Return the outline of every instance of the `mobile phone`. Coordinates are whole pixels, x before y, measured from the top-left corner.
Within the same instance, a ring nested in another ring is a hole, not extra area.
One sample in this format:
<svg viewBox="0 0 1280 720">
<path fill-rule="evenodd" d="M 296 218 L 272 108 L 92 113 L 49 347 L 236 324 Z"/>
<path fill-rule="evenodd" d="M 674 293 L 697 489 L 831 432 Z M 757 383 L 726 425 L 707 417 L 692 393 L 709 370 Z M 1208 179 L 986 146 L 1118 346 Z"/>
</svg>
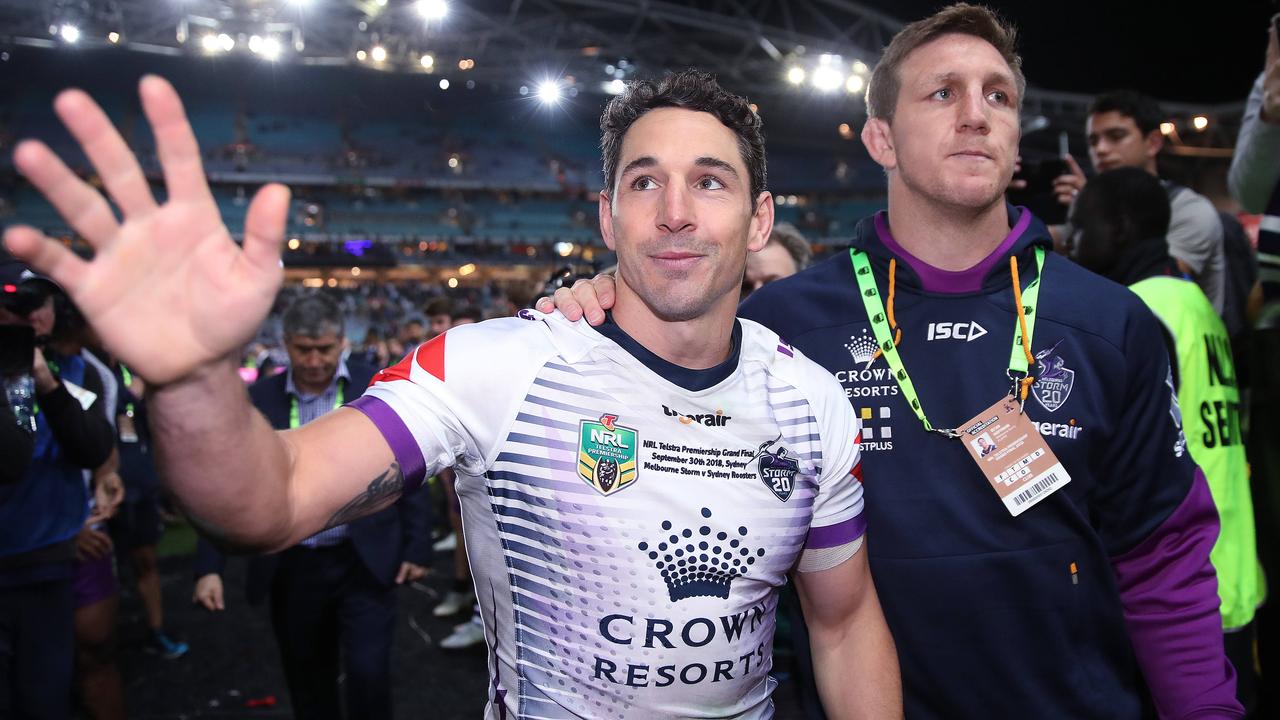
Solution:
<svg viewBox="0 0 1280 720">
<path fill-rule="evenodd" d="M 34 359 L 35 341 L 35 333 L 32 327 L 24 325 L 0 325 L 0 376 L 6 377 L 31 373 Z"/>
<path fill-rule="evenodd" d="M 1058 143 L 1059 157 L 1064 159 L 1070 154 L 1069 143 L 1069 134 L 1065 131 L 1060 131 L 1058 135 Z"/>
</svg>

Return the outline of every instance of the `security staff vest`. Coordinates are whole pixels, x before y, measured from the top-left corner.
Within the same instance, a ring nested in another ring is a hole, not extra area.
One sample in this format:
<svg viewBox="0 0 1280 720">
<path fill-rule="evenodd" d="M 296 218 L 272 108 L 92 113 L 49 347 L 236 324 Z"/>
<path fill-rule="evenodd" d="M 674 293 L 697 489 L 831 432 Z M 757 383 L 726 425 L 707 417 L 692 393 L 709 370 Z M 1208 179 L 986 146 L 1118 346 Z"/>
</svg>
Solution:
<svg viewBox="0 0 1280 720">
<path fill-rule="evenodd" d="M 1265 593 L 1265 583 L 1257 557 L 1253 509 L 1249 483 L 1249 470 L 1239 424 L 1240 401 L 1230 342 L 1224 325 L 1201 290 L 1192 281 L 1162 276 L 1145 279 L 1130 286 L 1164 324 L 1174 338 L 1179 379 L 1178 396 L 1189 451 L 1206 476 L 1220 519 L 1221 531 L 1210 557 L 1217 571 L 1223 623 L 1225 630 L 1240 628 L 1250 622 Z"/>
</svg>

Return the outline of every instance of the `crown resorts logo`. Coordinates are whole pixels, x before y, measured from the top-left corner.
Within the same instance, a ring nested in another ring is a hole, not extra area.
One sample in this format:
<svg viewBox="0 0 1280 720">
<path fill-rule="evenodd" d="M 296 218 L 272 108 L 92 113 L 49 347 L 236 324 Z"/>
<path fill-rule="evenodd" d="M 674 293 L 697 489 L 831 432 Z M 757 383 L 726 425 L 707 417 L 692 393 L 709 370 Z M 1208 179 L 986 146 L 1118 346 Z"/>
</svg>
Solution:
<svg viewBox="0 0 1280 720">
<path fill-rule="evenodd" d="M 859 335 L 850 335 L 850 342 L 844 345 L 845 349 L 849 352 L 854 362 L 861 365 L 868 366 L 873 362 L 878 345 L 874 337 L 864 328 Z"/>
<path fill-rule="evenodd" d="M 616 424 L 617 415 L 603 414 L 598 421 L 580 421 L 578 475 L 589 485 L 603 495 L 608 496 L 633 484 L 637 478 L 637 433 L 634 429 Z"/>
<path fill-rule="evenodd" d="M 647 553 L 666 584 L 671 601 L 676 602 L 688 598 L 701 596 L 728 599 L 732 581 L 744 574 L 755 561 L 765 555 L 764 548 L 752 550 L 743 544 L 749 530 L 744 526 L 737 527 L 737 537 L 730 537 L 729 533 L 722 531 L 713 534 L 709 525 L 675 531 L 671 521 L 665 519 L 661 525 L 662 531 L 671 533 L 667 538 L 654 545 L 647 541 L 639 543 L 638 548 Z M 711 518 L 711 511 L 705 507 L 700 510 L 703 518 Z"/>
</svg>

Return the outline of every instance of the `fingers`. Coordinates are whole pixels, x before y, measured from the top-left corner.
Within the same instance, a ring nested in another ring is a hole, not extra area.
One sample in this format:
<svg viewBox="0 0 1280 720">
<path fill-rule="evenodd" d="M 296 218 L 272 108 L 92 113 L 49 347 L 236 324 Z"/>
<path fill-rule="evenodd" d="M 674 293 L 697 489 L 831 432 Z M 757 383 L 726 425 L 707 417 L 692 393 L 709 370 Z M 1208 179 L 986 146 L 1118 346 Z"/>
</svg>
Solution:
<svg viewBox="0 0 1280 720">
<path fill-rule="evenodd" d="M 399 568 L 395 581 L 396 584 L 403 584 L 407 579 L 409 572 L 409 563 L 402 562 Z"/>
<path fill-rule="evenodd" d="M 140 81 L 139 91 L 144 111 L 155 135 L 157 154 L 162 166 L 170 199 L 180 201 L 211 202 L 212 198 L 204 172 L 198 145 L 178 94 L 166 80 L 154 75 L 147 75 Z"/>
<path fill-rule="evenodd" d="M 156 205 L 145 177 L 135 157 L 101 108 L 85 92 L 78 90 L 68 90 L 60 94 L 54 101 L 54 110 L 80 145 L 96 170 L 107 191 L 127 217 L 147 213 L 155 209 Z"/>
<path fill-rule="evenodd" d="M 83 533 L 78 546 L 78 554 L 91 559 L 99 559 L 111 551 L 112 545 L 110 538 L 103 533 L 88 528 Z"/>
<path fill-rule="evenodd" d="M 590 280 L 580 280 L 574 283 L 570 291 L 574 301 L 581 309 L 582 315 L 586 317 L 588 323 L 594 326 L 600 325 L 605 319 L 605 308 L 612 306 L 613 280 L 608 276 L 598 276 Z M 607 305 L 601 297 L 601 291 L 608 292 L 610 301 Z M 559 291 L 557 291 L 557 305 L 559 306 Z"/>
<path fill-rule="evenodd" d="M 33 228 L 26 226 L 14 226 L 6 230 L 4 236 L 4 244 L 13 255 L 27 263 L 39 273 L 50 277 L 74 298 L 84 283 L 88 270 L 88 263 L 81 259 L 60 243 L 48 238 Z"/>
<path fill-rule="evenodd" d="M 551 314 L 555 309 L 555 305 L 553 300 L 549 297 L 543 296 L 536 301 L 534 308 L 535 309 L 545 314 Z"/>
<path fill-rule="evenodd" d="M 244 233 L 243 253 L 252 265 L 261 270 L 275 272 L 280 266 L 283 240 L 287 222 L 290 199 L 290 192 L 285 186 L 273 183 L 263 186 L 253 198 L 247 212 Z"/>
<path fill-rule="evenodd" d="M 212 593 L 207 593 L 201 594 L 197 593 L 193 598 L 193 602 L 212 612 L 222 609 L 220 603 L 220 598 L 218 598 Z"/>
<path fill-rule="evenodd" d="M 1065 155 L 1064 159 L 1068 166 L 1068 173 L 1055 178 L 1053 182 L 1053 191 L 1059 204 L 1070 205 L 1086 183 L 1086 178 L 1080 167 L 1070 155 Z"/>
<path fill-rule="evenodd" d="M 1068 154 L 1062 157 L 1067 164 L 1070 174 L 1076 176 L 1082 181 L 1085 179 L 1085 173 L 1072 155 Z"/>
<path fill-rule="evenodd" d="M 198 602 L 208 610 L 212 612 L 220 611 L 225 609 L 222 593 L 215 589 L 211 589 L 198 598 Z"/>
<path fill-rule="evenodd" d="M 50 202 L 71 228 L 97 248 L 101 248 L 117 234 L 119 226 L 105 198 L 77 176 L 45 144 L 35 141 L 23 141 L 14 151 L 14 165 Z"/>
<path fill-rule="evenodd" d="M 577 321 L 583 317 L 583 310 L 576 300 L 574 293 L 567 288 L 562 287 L 557 289 L 553 295 L 554 306 L 570 321 Z"/>
<path fill-rule="evenodd" d="M 601 274 L 592 279 L 591 284 L 595 291 L 597 300 L 602 311 L 612 308 L 616 301 L 616 280 L 614 276 L 609 274 Z M 604 317 L 603 312 L 599 315 L 599 321 L 603 323 Z"/>
</svg>

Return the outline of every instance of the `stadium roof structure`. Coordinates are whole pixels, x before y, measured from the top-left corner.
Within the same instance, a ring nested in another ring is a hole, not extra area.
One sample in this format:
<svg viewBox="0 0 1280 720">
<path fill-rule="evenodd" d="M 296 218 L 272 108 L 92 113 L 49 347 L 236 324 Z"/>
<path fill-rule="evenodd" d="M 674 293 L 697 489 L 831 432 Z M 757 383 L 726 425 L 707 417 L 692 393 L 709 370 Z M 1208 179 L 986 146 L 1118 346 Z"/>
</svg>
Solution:
<svg viewBox="0 0 1280 720">
<path fill-rule="evenodd" d="M 865 87 L 866 74 L 902 21 L 868 5 L 848 0 L 350 0 L 0 0 L 0 43 L 39 46 L 118 46 L 142 52 L 200 55 L 257 54 L 273 61 L 323 65 L 364 65 L 384 71 L 439 74 L 443 78 L 520 84 L 550 80 L 573 92 L 616 92 L 626 78 L 694 65 L 712 71 L 741 92 L 774 95 L 786 92 L 860 93 Z M 1032 87 L 1024 105 L 1028 115 L 1081 117 L 1089 97 L 1079 94 L 1055 92 Z M 1202 110 L 1171 104 L 1171 110 Z"/>
<path fill-rule="evenodd" d="M 190 57 L 256 56 L 265 62 L 319 66 L 361 66 L 373 71 L 437 76 L 442 89 L 453 85 L 503 87 L 552 102 L 563 95 L 619 93 L 629 78 L 653 76 L 669 69 L 697 66 L 715 73 L 726 86 L 776 107 L 779 99 L 796 114 L 837 107 L 852 121 L 865 112 L 862 98 L 872 66 L 903 21 L 866 2 L 847 0 L 351 0 L 0 0 L 0 47 L 107 48 Z M 1025 96 L 1022 115 L 1024 133 L 1047 128 L 1081 129 L 1091 95 L 1050 90 L 1032 85 Z M 1185 123 L 1195 114 L 1217 116 L 1209 133 L 1196 133 L 1179 153 L 1223 157 L 1231 151 L 1191 144 L 1229 146 L 1243 102 L 1212 105 L 1165 102 L 1165 109 Z"/>
</svg>

